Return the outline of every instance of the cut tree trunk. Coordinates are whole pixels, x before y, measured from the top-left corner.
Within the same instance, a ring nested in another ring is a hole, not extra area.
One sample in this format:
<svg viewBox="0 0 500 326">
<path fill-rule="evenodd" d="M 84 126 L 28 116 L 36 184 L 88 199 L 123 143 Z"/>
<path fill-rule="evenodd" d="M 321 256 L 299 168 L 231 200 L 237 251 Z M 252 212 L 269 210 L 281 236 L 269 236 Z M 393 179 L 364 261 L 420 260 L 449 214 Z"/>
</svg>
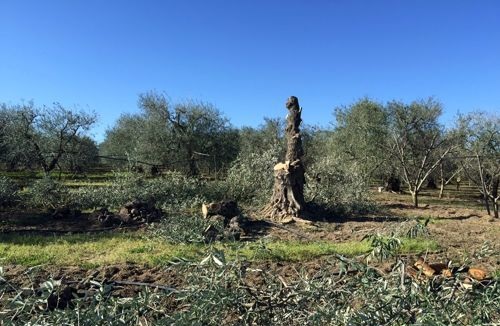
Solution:
<svg viewBox="0 0 500 326">
<path fill-rule="evenodd" d="M 304 178 L 305 171 L 302 160 L 304 154 L 302 146 L 302 138 L 300 133 L 301 115 L 301 110 L 297 97 L 291 96 L 285 104 L 288 110 L 286 131 L 287 147 L 286 159 L 284 163 L 279 163 L 274 166 L 274 184 L 273 193 L 270 204 L 264 210 L 264 215 L 278 221 L 282 222 L 293 221 L 294 218 L 299 218 L 305 207 L 304 192 L 305 176 Z"/>
</svg>

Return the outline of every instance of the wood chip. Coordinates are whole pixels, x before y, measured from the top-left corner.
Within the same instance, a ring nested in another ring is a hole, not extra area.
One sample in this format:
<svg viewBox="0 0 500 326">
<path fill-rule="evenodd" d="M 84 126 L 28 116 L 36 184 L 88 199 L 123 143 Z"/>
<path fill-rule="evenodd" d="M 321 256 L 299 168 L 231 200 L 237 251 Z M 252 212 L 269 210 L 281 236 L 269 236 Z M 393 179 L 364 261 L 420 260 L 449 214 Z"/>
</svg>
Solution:
<svg viewBox="0 0 500 326">
<path fill-rule="evenodd" d="M 487 276 L 487 272 L 479 268 L 469 268 L 468 273 L 473 279 L 480 281 L 484 280 Z"/>
<path fill-rule="evenodd" d="M 444 268 L 441 272 L 441 276 L 442 275 L 447 278 L 449 278 L 453 276 L 453 274 L 451 270 L 447 268 L 445 270 Z"/>
<path fill-rule="evenodd" d="M 428 263 L 427 264 L 421 256 L 415 263 L 414 266 L 421 271 L 425 276 L 430 277 L 434 276 L 436 274 L 436 270 L 431 267 Z"/>
</svg>

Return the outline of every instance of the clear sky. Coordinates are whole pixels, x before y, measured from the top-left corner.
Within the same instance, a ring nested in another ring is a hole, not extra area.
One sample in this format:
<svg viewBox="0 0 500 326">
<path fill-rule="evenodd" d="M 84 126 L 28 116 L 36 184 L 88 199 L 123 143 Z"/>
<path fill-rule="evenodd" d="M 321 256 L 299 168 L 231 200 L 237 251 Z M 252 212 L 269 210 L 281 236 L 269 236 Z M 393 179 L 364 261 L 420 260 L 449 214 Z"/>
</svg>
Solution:
<svg viewBox="0 0 500 326">
<path fill-rule="evenodd" d="M 137 112 L 137 94 L 151 90 L 164 91 L 175 103 L 189 98 L 214 103 L 236 126 L 260 124 L 264 116 L 273 117 L 286 115 L 284 104 L 288 95 L 297 95 L 304 110 L 303 117 L 306 123 L 325 125 L 332 120 L 333 107 L 351 103 L 360 97 L 367 96 L 380 101 L 395 99 L 407 101 L 435 95 L 445 106 L 444 122 L 450 121 L 458 113 L 479 109 L 492 112 L 500 110 L 500 1 L 456 1 L 351 1 L 287 0 L 248 1 L 228 0 L 171 1 L 37 0 L 0 0 L 0 102 L 14 104 L 33 99 L 39 106 L 57 101 L 64 105 L 92 109 L 98 113 L 101 121 L 94 131 L 95 139 L 102 140 L 105 128 L 111 127 L 121 113 Z"/>
</svg>

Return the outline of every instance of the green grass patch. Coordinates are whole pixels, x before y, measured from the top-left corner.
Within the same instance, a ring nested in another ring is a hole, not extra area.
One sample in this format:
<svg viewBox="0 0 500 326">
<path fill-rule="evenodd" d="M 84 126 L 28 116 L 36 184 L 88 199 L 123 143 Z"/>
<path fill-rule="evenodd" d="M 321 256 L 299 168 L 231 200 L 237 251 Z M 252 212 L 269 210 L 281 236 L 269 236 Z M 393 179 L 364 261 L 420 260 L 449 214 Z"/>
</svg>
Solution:
<svg viewBox="0 0 500 326">
<path fill-rule="evenodd" d="M 210 245 L 198 244 L 173 244 L 146 238 L 140 235 L 129 233 L 116 234 L 47 236 L 18 236 L 13 235 L 3 236 L 0 240 L 0 265 L 9 264 L 18 264 L 26 266 L 49 264 L 58 266 L 77 265 L 85 267 L 112 264 L 131 263 L 151 265 L 161 265 L 180 257 L 188 259 L 200 259 L 205 256 Z M 233 259 L 239 256 L 252 260 L 297 261 L 310 259 L 333 254 L 339 254 L 347 256 L 354 256 L 370 252 L 370 244 L 365 241 L 359 242 L 354 241 L 338 243 L 319 241 L 311 242 L 289 241 L 238 243 L 218 243 L 214 245 L 215 249 L 222 250 L 229 259 Z M 432 251 L 439 247 L 436 242 L 428 239 L 403 239 L 401 253 Z"/>
<path fill-rule="evenodd" d="M 109 264 L 130 263 L 156 264 L 163 260 L 167 261 L 176 257 L 195 257 L 197 248 L 193 245 L 176 245 L 154 241 L 150 241 L 140 236 L 125 233 L 120 234 L 80 235 L 58 236 L 51 237 L 41 236 L 4 236 L 0 242 L 0 264 L 18 264 L 29 266 L 44 264 L 49 264 L 61 266 L 68 265 L 93 265 L 97 266 Z"/>
<path fill-rule="evenodd" d="M 435 251 L 439 249 L 439 246 L 437 242 L 433 240 L 424 238 L 404 238 L 402 240 L 401 253 L 422 253 L 426 251 Z"/>
</svg>

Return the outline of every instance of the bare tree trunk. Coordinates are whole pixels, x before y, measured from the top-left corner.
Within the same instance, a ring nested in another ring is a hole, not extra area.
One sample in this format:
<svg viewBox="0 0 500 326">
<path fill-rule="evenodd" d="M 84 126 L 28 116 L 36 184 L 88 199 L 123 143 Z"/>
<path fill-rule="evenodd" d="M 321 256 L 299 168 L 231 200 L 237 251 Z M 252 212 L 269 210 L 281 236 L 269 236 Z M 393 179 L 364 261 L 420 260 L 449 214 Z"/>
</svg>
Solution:
<svg viewBox="0 0 500 326">
<path fill-rule="evenodd" d="M 494 213 L 494 217 L 497 219 L 499 218 L 498 205 L 498 200 L 499 198 L 498 193 L 498 189 L 500 181 L 500 177 L 497 176 L 493 181 L 492 186 L 492 193 L 491 191 L 492 196 L 493 208 Z"/>
<path fill-rule="evenodd" d="M 187 149 L 189 160 L 189 175 L 191 176 L 195 176 L 199 175 L 199 171 L 196 163 L 196 159 L 194 155 L 194 152 L 190 146 L 189 145 Z"/>
<path fill-rule="evenodd" d="M 484 179 L 483 173 L 483 169 L 480 157 L 477 153 L 476 156 L 477 161 L 478 165 L 478 168 L 482 190 L 484 200 L 485 204 L 485 207 L 487 211 L 488 215 L 491 215 L 491 211 L 489 205 L 489 200 L 486 187 L 486 182 Z"/>
<path fill-rule="evenodd" d="M 419 206 L 418 195 L 419 191 L 415 189 L 416 190 L 410 190 L 411 196 L 412 196 L 412 200 L 414 207 L 418 208 Z"/>
<path fill-rule="evenodd" d="M 302 157 L 304 154 L 302 146 L 302 139 L 300 134 L 301 114 L 301 110 L 297 97 L 291 96 L 287 101 L 286 106 L 288 110 L 286 131 L 287 145 L 286 162 L 275 164 L 274 171 L 274 184 L 273 193 L 270 204 L 264 210 L 264 215 L 268 216 L 279 221 L 286 221 L 294 218 L 298 218 L 300 214 L 305 209 L 304 190 L 305 179 L 304 175 L 305 171 L 302 161 Z"/>
<path fill-rule="evenodd" d="M 443 165 L 441 162 L 440 167 L 440 186 L 439 199 L 442 199 L 443 193 L 444 193 L 445 181 Z"/>
</svg>

